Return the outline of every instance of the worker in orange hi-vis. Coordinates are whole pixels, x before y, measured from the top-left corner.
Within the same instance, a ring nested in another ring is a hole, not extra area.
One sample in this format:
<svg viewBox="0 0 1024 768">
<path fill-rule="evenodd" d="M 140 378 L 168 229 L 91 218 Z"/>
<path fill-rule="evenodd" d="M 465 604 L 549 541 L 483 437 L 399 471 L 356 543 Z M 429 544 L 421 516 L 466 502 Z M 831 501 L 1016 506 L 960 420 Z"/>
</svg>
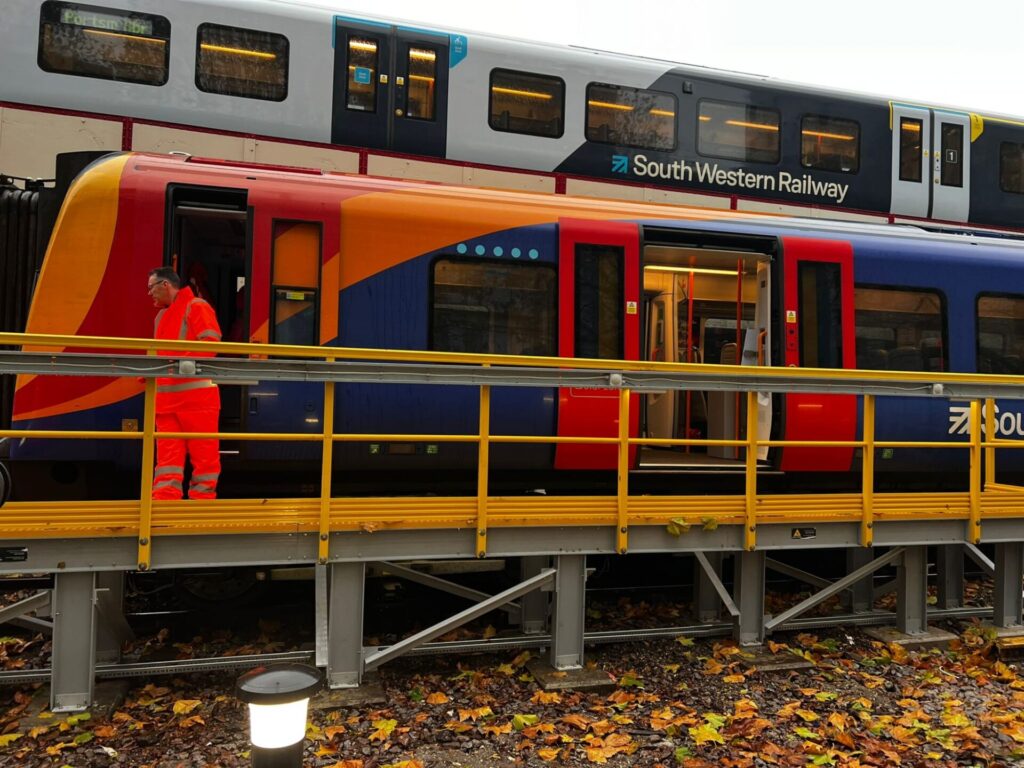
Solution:
<svg viewBox="0 0 1024 768">
<path fill-rule="evenodd" d="M 214 310 L 208 302 L 195 296 L 189 286 L 182 287 L 179 275 L 168 266 L 151 270 L 148 276 L 148 291 L 159 311 L 156 316 L 154 337 L 158 339 L 200 341 L 221 341 L 221 332 Z M 192 469 L 188 495 L 191 499 L 215 499 L 220 470 L 219 441 L 215 439 L 158 438 L 156 442 L 157 457 L 152 494 L 153 499 L 170 500 L 182 498 L 186 453 L 191 457 Z M 209 378 L 157 378 L 156 404 L 156 432 L 218 432 L 220 401 L 218 386 Z M 157 351 L 161 355 L 184 357 L 213 357 L 215 353 Z"/>
</svg>

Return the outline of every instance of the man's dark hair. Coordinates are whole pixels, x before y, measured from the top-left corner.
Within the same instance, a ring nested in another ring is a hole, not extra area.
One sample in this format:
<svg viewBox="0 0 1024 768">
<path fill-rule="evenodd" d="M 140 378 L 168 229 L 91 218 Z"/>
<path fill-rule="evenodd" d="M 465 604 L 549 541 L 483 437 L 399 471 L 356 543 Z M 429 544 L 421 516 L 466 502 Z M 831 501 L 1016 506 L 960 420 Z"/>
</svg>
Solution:
<svg viewBox="0 0 1024 768">
<path fill-rule="evenodd" d="M 159 267 L 149 271 L 149 276 L 155 277 L 159 280 L 166 280 L 175 288 L 181 288 L 181 281 L 177 273 L 170 267 Z"/>
</svg>

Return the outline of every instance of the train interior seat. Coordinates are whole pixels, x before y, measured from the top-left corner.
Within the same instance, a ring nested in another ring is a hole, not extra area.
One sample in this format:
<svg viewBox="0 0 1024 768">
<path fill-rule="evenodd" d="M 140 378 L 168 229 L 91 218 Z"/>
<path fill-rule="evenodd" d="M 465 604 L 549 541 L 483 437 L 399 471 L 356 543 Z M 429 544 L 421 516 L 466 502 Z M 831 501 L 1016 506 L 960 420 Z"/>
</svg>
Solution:
<svg viewBox="0 0 1024 768">
<path fill-rule="evenodd" d="M 890 370 L 909 371 L 925 371 L 924 358 L 919 348 L 915 346 L 904 346 L 897 347 L 889 352 L 888 358 Z"/>
<path fill-rule="evenodd" d="M 930 371 L 944 371 L 942 343 L 941 339 L 936 337 L 923 338 L 919 345 L 923 363 L 923 370 Z"/>
</svg>

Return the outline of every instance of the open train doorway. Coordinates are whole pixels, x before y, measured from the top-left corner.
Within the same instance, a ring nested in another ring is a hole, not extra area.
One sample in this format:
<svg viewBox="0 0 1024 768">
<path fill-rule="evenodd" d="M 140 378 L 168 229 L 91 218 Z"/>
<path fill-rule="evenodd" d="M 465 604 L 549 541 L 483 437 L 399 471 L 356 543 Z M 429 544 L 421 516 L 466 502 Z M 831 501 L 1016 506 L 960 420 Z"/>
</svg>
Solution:
<svg viewBox="0 0 1024 768">
<path fill-rule="evenodd" d="M 772 360 L 770 308 L 773 241 L 763 239 L 665 233 L 663 238 L 648 230 L 643 252 L 643 286 L 645 317 L 645 359 L 652 361 L 736 365 L 770 365 Z M 644 437 L 670 440 L 689 439 L 742 440 L 746 438 L 746 398 L 742 393 L 710 390 L 667 390 L 645 394 L 643 425 Z M 663 446 L 644 446 L 640 458 L 641 469 L 740 470 L 744 465 L 744 449 L 732 446 Z M 759 395 L 758 432 L 766 440 L 771 430 L 771 397 Z M 759 461 L 767 459 L 767 449 L 760 450 Z"/>
<path fill-rule="evenodd" d="M 195 295 L 208 301 L 214 309 L 225 341 L 248 342 L 251 271 L 251 220 L 245 191 L 205 187 L 173 186 L 168 193 L 166 263 L 177 271 L 184 286 L 190 287 Z M 220 388 L 221 403 L 220 432 L 242 432 L 245 428 L 245 384 L 221 383 Z M 221 452 L 226 457 L 240 457 L 242 443 L 221 441 Z"/>
</svg>

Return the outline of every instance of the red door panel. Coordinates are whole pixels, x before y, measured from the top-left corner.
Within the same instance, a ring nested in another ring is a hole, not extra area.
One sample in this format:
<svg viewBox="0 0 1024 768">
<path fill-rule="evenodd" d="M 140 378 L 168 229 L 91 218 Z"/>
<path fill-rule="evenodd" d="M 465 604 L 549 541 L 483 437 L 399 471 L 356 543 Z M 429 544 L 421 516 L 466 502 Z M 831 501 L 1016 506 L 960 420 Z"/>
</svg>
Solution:
<svg viewBox="0 0 1024 768">
<path fill-rule="evenodd" d="M 615 253 L 620 263 L 618 301 L 609 300 L 603 311 L 617 311 L 621 319 L 621 344 L 615 354 L 601 355 L 610 359 L 638 360 L 640 347 L 640 296 L 639 229 L 637 224 L 573 219 L 562 219 L 559 223 L 559 357 L 585 356 L 593 347 L 588 343 L 583 350 L 577 350 L 577 253 L 588 253 L 588 247 L 606 247 L 602 252 L 610 259 Z M 563 388 L 559 390 L 558 436 L 616 437 L 618 433 L 618 392 L 614 390 Z M 561 445 L 556 446 L 555 467 L 559 469 L 614 469 L 617 464 L 617 451 L 614 445 Z M 639 397 L 633 394 L 630 399 L 630 436 L 637 436 L 639 427 Z M 630 466 L 635 462 L 636 452 L 634 447 L 630 453 Z M 580 276 L 587 283 L 590 276 Z"/>
<path fill-rule="evenodd" d="M 790 367 L 856 367 L 854 318 L 853 253 L 851 243 L 800 237 L 783 237 L 783 288 L 784 364 Z M 784 440 L 855 440 L 857 431 L 857 403 L 855 395 L 788 394 L 785 400 L 785 419 Z M 784 448 L 780 468 L 785 471 L 850 471 L 854 448 Z M 833 277 L 838 273 L 838 291 L 830 290 L 835 284 L 822 288 L 818 275 Z M 833 327 L 837 315 L 840 328 Z M 838 312 L 833 304 L 837 299 L 839 303 Z M 841 353 L 835 349 L 841 343 Z"/>
</svg>

